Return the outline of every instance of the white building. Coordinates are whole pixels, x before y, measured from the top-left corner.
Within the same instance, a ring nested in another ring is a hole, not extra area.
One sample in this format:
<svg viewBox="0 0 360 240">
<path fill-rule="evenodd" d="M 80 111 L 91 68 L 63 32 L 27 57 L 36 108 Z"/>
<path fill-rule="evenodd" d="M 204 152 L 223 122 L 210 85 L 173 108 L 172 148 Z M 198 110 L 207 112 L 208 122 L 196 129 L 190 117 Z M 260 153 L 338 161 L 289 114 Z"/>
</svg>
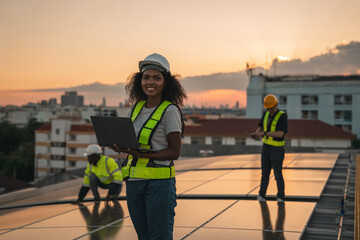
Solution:
<svg viewBox="0 0 360 240">
<path fill-rule="evenodd" d="M 10 107 L 8 108 L 6 107 L 0 110 L 0 120 L 1 122 L 5 121 L 15 125 L 19 127 L 23 127 L 27 125 L 30 119 L 34 118 L 37 114 L 31 109 L 22 108 L 18 107 L 16 108 Z"/>
<path fill-rule="evenodd" d="M 249 134 L 257 128 L 260 119 L 237 118 L 235 119 L 202 119 L 196 124 L 186 125 L 182 148 L 184 149 L 183 154 L 196 153 L 203 149 L 212 149 L 216 155 L 225 155 L 251 153 L 258 152 L 258 148 L 253 147 L 259 147 L 263 145 L 262 141 L 252 139 Z M 285 148 L 291 152 L 306 151 L 344 151 L 351 148 L 351 140 L 356 138 L 356 135 L 318 120 L 289 119 L 288 122 L 288 132 L 285 138 Z"/>
<path fill-rule="evenodd" d="M 360 75 L 346 76 L 286 76 L 273 78 L 261 75 L 251 76 L 247 91 L 247 101 L 246 118 L 261 118 L 263 111 L 263 107 L 262 103 L 264 96 L 271 93 L 275 95 L 279 101 L 279 108 L 286 111 L 289 119 L 317 119 L 351 132 L 355 134 L 360 138 L 360 111 L 358 110 L 360 105 Z"/>
<path fill-rule="evenodd" d="M 80 107 L 70 106 L 50 105 L 32 104 L 28 104 L 20 107 L 16 106 L 7 106 L 0 109 L 0 121 L 6 121 L 12 124 L 14 124 L 20 127 L 24 127 L 30 119 L 35 118 L 39 122 L 50 122 L 54 118 L 79 118 L 85 121 L 90 122 L 90 116 L 111 116 L 126 117 L 130 109 L 129 107 L 115 107 L 107 106 L 109 107 L 97 106 L 84 106 Z"/>
<path fill-rule="evenodd" d="M 32 110 L 25 109 L 25 110 L 14 111 L 9 113 L 7 121 L 20 127 L 22 127 L 26 126 L 29 120 L 35 116 L 34 112 L 30 111 Z"/>
<path fill-rule="evenodd" d="M 75 119 L 59 119 L 52 119 L 50 123 L 43 124 L 40 128 L 35 131 L 35 178 L 43 177 L 52 173 L 67 171 L 79 168 L 85 168 L 87 164 L 87 158 L 83 155 L 85 152 L 88 145 L 91 144 L 97 143 L 95 134 L 91 124 Z M 116 153 L 109 149 L 105 148 L 104 151 L 105 155 L 115 158 L 121 158 L 125 156 Z"/>
</svg>

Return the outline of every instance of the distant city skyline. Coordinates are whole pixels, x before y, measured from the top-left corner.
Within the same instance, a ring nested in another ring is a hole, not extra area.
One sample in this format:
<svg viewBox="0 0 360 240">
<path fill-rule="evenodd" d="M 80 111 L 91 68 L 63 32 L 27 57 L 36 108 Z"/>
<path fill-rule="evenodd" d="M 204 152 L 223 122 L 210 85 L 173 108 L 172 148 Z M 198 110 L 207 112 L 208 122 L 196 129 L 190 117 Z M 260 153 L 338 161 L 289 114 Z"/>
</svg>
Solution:
<svg viewBox="0 0 360 240">
<path fill-rule="evenodd" d="M 184 106 L 209 107 L 214 107 L 218 108 L 221 106 L 227 106 L 231 108 L 235 107 L 238 101 L 239 108 L 246 108 L 246 91 L 226 90 L 222 90 L 225 95 L 221 95 L 218 91 L 208 91 L 198 92 L 194 95 L 190 93 L 188 98 L 191 98 L 191 102 L 187 101 Z M 40 103 L 44 100 L 48 101 L 54 98 L 57 100 L 57 104 L 61 104 L 61 95 L 63 95 L 65 91 L 52 91 L 54 92 L 47 91 L 41 92 L 43 91 L 2 91 L 0 97 L 0 101 L 2 98 L 6 98 L 12 103 L 0 105 L 1 106 L 11 105 L 20 106 L 25 105 L 29 103 Z M 116 94 L 111 94 L 107 96 L 95 93 L 87 92 L 81 92 L 81 91 L 77 93 L 80 95 L 84 95 L 84 105 L 93 105 L 100 106 L 103 102 L 104 96 L 106 100 L 106 106 L 119 106 L 120 103 L 124 104 L 126 100 L 125 96 L 121 97 L 116 96 Z M 230 96 L 234 97 L 232 101 L 227 98 Z"/>
<path fill-rule="evenodd" d="M 268 69 L 264 72 L 281 74 L 281 68 L 286 69 L 293 74 L 300 72 L 306 74 L 360 74 L 359 64 L 360 20 L 360 2 L 356 0 L 342 2 L 337 0 L 299 1 L 284 2 L 279 0 L 247 2 L 234 0 L 222 1 L 174 1 L 156 0 L 149 2 L 145 0 L 132 1 L 60 0 L 47 1 L 41 0 L 16 0 L 12 1 L 0 0 L 0 88 L 1 94 L 0 105 L 12 104 L 19 105 L 38 99 L 46 99 L 44 90 L 41 96 L 21 90 L 69 88 L 98 82 L 109 85 L 124 83 L 130 74 L 137 71 L 137 62 L 152 52 L 161 53 L 169 59 L 172 72 L 184 76 L 184 83 L 188 80 L 194 81 L 202 76 L 216 77 L 216 73 L 237 73 L 244 77 L 246 63 Z M 190 97 L 188 104 L 205 104 L 212 105 L 215 98 L 217 104 L 230 104 L 238 100 L 243 105 L 243 95 L 234 99 L 234 94 L 244 94 L 244 88 L 239 85 L 224 85 L 221 78 L 214 78 L 194 92 L 192 88 L 187 89 Z M 105 94 L 97 94 L 93 99 L 99 104 Z M 272 63 L 275 58 L 279 59 L 274 66 Z M 112 100 L 107 102 L 113 106 Z"/>
</svg>

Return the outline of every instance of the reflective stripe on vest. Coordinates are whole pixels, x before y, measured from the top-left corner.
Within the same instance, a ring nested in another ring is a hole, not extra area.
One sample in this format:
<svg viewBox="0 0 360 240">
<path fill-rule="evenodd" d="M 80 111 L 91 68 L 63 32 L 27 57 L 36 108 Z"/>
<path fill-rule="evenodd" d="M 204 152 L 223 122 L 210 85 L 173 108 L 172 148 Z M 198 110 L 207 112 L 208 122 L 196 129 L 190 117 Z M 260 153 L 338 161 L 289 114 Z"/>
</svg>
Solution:
<svg viewBox="0 0 360 240">
<path fill-rule="evenodd" d="M 154 165 L 152 161 L 148 158 L 135 158 L 134 159 L 132 155 L 128 155 L 128 164 L 121 169 L 124 178 L 130 177 L 133 178 L 160 179 L 164 179 L 171 178 L 175 176 L 175 170 L 174 166 L 170 166 Z M 172 103 L 168 101 L 163 101 L 153 112 L 145 123 L 140 131 L 138 138 L 139 143 L 141 148 L 147 149 L 151 149 L 151 139 L 162 118 L 165 111 Z M 134 122 L 144 105 L 145 105 L 146 101 L 139 101 L 135 106 L 131 116 L 132 121 Z"/>
<path fill-rule="evenodd" d="M 275 132 L 277 123 L 281 115 L 285 113 L 282 111 L 278 111 L 271 123 L 270 130 L 270 131 L 267 128 L 267 124 L 269 116 L 269 112 L 267 111 L 265 114 L 263 121 L 263 127 L 264 131 L 272 132 Z M 273 137 L 265 136 L 263 138 L 263 143 L 273 146 L 280 147 L 285 145 L 285 141 L 284 140 L 280 141 L 273 140 Z"/>
<path fill-rule="evenodd" d="M 119 171 L 119 169 L 114 170 L 112 173 L 109 171 L 108 164 L 108 160 L 109 158 L 105 156 L 101 156 L 101 158 L 105 158 L 105 162 L 106 170 L 107 174 L 104 174 L 104 170 L 102 169 L 100 170 L 103 175 L 105 175 L 104 177 L 100 178 L 97 176 L 100 181 L 105 184 L 108 184 L 112 182 L 113 174 L 115 171 Z M 93 165 L 91 164 L 90 163 L 89 168 L 90 172 L 96 174 L 96 173 L 92 171 Z M 91 176 L 89 175 L 85 174 L 89 177 Z M 106 176 L 107 175 L 109 176 Z"/>
<path fill-rule="evenodd" d="M 112 179 L 112 174 L 109 170 L 108 165 L 108 157 L 106 157 L 105 162 L 106 169 L 108 174 L 109 174 L 109 176 L 101 178 L 100 181 L 104 183 L 105 182 Z"/>
</svg>

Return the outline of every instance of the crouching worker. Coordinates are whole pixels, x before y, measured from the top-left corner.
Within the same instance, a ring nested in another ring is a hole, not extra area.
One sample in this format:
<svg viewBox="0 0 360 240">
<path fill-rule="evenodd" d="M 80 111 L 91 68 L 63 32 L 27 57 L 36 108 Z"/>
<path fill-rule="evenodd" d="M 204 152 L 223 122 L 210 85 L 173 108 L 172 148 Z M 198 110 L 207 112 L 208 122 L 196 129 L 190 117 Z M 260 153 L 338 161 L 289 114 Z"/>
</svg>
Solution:
<svg viewBox="0 0 360 240">
<path fill-rule="evenodd" d="M 93 144 L 88 146 L 85 155 L 88 159 L 87 169 L 86 167 L 85 174 L 83 184 L 79 192 L 77 201 L 73 202 L 76 204 L 80 203 L 85 197 L 91 188 L 95 201 L 100 201 L 101 199 L 98 191 L 98 187 L 109 190 L 106 197 L 106 201 L 112 200 L 116 200 L 120 193 L 122 188 L 122 175 L 120 170 L 117 164 L 114 159 L 106 156 L 102 156 L 102 150 L 99 145 Z"/>
</svg>

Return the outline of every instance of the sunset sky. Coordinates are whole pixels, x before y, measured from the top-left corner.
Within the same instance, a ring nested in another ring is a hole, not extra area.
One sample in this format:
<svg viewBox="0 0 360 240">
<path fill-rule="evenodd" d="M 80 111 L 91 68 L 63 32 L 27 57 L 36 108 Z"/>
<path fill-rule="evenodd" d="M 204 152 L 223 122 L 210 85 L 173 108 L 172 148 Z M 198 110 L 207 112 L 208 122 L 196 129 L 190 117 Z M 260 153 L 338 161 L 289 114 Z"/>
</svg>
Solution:
<svg viewBox="0 0 360 240">
<path fill-rule="evenodd" d="M 281 56 L 285 59 L 300 59 L 305 61 L 314 56 L 323 54 L 340 44 L 360 40 L 360 0 L 271 0 L 242 1 L 238 0 L 185 0 L 179 1 L 161 0 L 0 0 L 0 91 L 5 92 L 0 99 L 0 105 L 11 104 L 18 104 L 16 95 L 11 96 L 11 91 L 18 90 L 64 88 L 97 82 L 105 84 L 113 84 L 124 82 L 131 73 L 137 71 L 138 61 L 155 51 L 167 57 L 170 62 L 172 72 L 180 74 L 184 77 L 243 71 L 247 62 L 259 66 L 269 68 L 273 59 Z M 227 91 L 227 95 L 233 99 L 234 92 Z M 202 92 L 204 98 L 197 101 L 206 101 L 206 92 Z M 219 88 L 219 97 L 225 92 Z M 216 96 L 216 92 L 211 91 L 212 96 Z"/>
</svg>

